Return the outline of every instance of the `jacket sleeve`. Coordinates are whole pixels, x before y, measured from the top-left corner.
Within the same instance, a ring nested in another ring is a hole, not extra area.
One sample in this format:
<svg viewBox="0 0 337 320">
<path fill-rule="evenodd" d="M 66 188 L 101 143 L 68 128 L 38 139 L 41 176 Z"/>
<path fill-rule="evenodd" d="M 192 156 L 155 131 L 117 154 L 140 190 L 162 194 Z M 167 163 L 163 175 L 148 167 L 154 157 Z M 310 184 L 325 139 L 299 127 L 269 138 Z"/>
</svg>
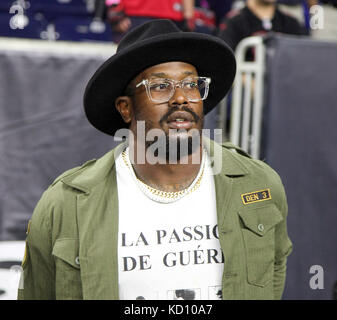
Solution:
<svg viewBox="0 0 337 320">
<path fill-rule="evenodd" d="M 278 300 L 282 298 L 285 282 L 286 274 L 286 264 L 288 255 L 292 252 L 292 243 L 288 236 L 287 229 L 287 213 L 288 209 L 286 196 L 281 180 L 280 182 L 282 190 L 282 196 L 281 211 L 283 218 L 282 222 L 276 226 L 275 233 L 275 252 L 274 275 L 274 299 Z"/>
<path fill-rule="evenodd" d="M 40 300 L 51 299 L 55 299 L 55 274 L 54 261 L 52 255 L 52 243 L 51 224 L 52 210 L 48 210 L 48 203 L 46 199 L 46 191 L 35 208 L 27 233 L 25 255 L 22 263 L 21 284 L 18 293 L 18 300 L 31 300 L 35 299 Z"/>
</svg>

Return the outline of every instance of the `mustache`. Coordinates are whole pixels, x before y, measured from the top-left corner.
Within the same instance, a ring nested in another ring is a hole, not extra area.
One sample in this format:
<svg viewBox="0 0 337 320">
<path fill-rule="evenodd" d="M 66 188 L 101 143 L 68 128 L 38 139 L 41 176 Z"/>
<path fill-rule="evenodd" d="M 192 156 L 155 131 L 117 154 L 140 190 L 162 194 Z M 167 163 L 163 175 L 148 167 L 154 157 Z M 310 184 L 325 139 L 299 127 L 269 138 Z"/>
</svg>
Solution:
<svg viewBox="0 0 337 320">
<path fill-rule="evenodd" d="M 176 106 L 171 108 L 170 109 L 160 120 L 159 123 L 161 124 L 168 119 L 168 117 L 172 114 L 177 111 L 183 111 L 187 112 L 191 114 L 195 122 L 198 122 L 200 119 L 200 117 L 192 110 L 185 106 L 181 107 Z"/>
</svg>

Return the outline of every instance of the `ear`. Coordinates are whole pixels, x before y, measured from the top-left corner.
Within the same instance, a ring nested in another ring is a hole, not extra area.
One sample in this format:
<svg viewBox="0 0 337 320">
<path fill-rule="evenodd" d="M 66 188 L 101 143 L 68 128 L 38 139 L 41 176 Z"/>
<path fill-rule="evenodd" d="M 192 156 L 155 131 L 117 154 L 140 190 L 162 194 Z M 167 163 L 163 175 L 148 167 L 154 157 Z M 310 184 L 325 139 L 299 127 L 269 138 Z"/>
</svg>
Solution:
<svg viewBox="0 0 337 320">
<path fill-rule="evenodd" d="M 133 103 L 131 98 L 127 96 L 119 96 L 115 101 L 115 107 L 118 111 L 122 117 L 125 123 L 130 123 L 132 118 Z"/>
</svg>

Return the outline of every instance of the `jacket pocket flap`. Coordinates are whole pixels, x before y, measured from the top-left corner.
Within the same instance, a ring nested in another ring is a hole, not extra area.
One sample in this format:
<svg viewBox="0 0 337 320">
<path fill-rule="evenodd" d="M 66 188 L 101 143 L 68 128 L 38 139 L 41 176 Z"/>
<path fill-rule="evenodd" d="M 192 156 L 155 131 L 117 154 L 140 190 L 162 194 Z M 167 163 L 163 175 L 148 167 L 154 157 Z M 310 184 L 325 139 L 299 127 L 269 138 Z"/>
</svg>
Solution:
<svg viewBox="0 0 337 320">
<path fill-rule="evenodd" d="M 255 233 L 261 236 L 265 235 L 268 231 L 276 225 L 283 220 L 283 218 L 279 210 L 274 204 L 265 206 L 251 209 L 246 209 L 239 211 L 239 215 L 241 218 L 245 227 L 249 229 Z"/>
<path fill-rule="evenodd" d="M 79 240 L 77 239 L 57 239 L 55 243 L 52 251 L 52 255 L 66 262 L 72 266 L 78 269 L 80 268 L 79 253 Z"/>
</svg>

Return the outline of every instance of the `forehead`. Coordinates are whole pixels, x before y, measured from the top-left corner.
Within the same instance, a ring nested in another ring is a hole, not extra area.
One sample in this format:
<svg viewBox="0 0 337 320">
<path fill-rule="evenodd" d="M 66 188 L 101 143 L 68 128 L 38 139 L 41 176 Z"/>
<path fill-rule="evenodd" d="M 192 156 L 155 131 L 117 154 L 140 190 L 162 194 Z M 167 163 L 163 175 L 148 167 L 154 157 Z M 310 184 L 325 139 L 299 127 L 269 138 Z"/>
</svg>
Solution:
<svg viewBox="0 0 337 320">
<path fill-rule="evenodd" d="M 141 79 L 153 77 L 160 77 L 176 79 L 180 79 L 190 75 L 198 75 L 196 68 L 192 65 L 188 63 L 182 62 L 167 62 L 156 65 L 152 66 L 146 69 L 137 76 L 137 78 Z"/>
</svg>

